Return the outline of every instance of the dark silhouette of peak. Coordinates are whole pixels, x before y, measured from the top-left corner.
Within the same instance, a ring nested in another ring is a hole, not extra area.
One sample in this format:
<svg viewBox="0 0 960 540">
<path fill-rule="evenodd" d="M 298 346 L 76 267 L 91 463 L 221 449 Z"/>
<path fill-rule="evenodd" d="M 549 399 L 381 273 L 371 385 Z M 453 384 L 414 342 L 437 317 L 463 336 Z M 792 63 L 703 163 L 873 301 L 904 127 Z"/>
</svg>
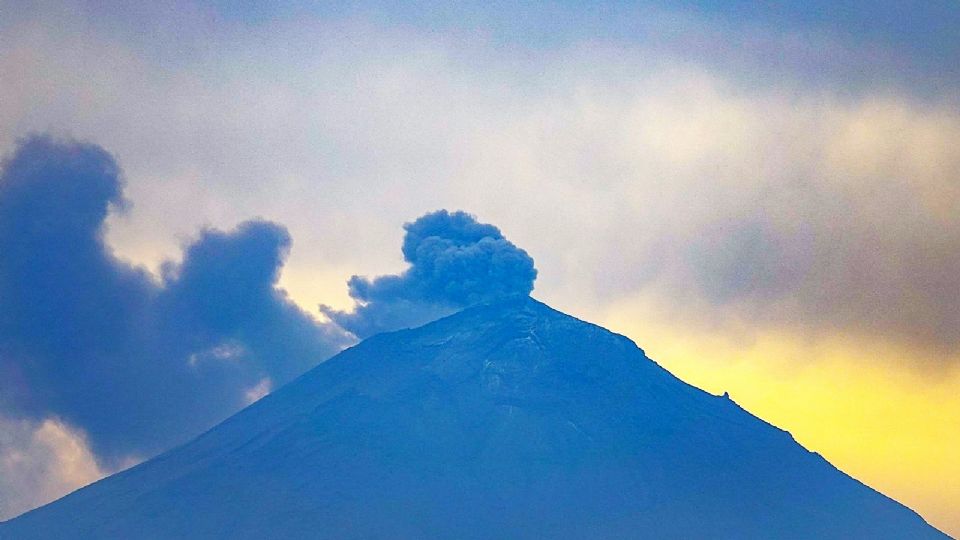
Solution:
<svg viewBox="0 0 960 540">
<path fill-rule="evenodd" d="M 435 538 L 468 539 L 553 538 L 917 538 L 946 538 L 909 509 L 854 480 L 796 443 L 790 435 L 748 414 L 727 397 L 714 396 L 687 385 L 650 360 L 631 340 L 557 311 L 525 295 L 475 306 L 419 328 L 376 335 L 345 351 L 189 443 L 0 526 L 0 538 Z"/>
</svg>

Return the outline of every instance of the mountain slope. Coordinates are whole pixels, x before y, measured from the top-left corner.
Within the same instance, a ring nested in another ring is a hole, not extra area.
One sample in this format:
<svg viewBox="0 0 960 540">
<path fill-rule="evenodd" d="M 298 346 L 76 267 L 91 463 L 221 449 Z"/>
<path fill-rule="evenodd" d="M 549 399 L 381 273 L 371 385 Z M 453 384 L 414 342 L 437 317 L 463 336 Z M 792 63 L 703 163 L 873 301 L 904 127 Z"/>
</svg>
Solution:
<svg viewBox="0 0 960 540">
<path fill-rule="evenodd" d="M 420 328 L 375 336 L 335 357 L 188 444 L 0 526 L 0 538 L 479 538 L 946 538 L 910 510 L 841 473 L 816 454 L 806 451 L 786 433 L 751 416 L 725 397 L 713 397 L 678 380 L 649 359 L 628 339 L 568 316 L 526 297 L 475 307 Z"/>
</svg>

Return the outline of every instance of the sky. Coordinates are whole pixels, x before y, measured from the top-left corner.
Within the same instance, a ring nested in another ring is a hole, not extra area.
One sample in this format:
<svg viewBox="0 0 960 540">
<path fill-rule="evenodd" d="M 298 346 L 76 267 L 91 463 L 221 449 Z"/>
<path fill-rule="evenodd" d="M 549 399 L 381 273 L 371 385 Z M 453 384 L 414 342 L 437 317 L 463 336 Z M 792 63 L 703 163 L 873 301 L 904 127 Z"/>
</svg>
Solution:
<svg viewBox="0 0 960 540">
<path fill-rule="evenodd" d="M 527 292 L 555 307 L 630 336 L 657 361 L 688 382 L 730 397 L 855 477 L 906 504 L 946 532 L 960 536 L 960 282 L 960 6 L 955 1 L 565 2 L 454 7 L 442 2 L 260 3 L 162 1 L 154 3 L 10 1 L 0 2 L 0 275 L 0 518 L 10 517 L 185 440 L 365 334 L 441 316 L 495 291 Z"/>
</svg>

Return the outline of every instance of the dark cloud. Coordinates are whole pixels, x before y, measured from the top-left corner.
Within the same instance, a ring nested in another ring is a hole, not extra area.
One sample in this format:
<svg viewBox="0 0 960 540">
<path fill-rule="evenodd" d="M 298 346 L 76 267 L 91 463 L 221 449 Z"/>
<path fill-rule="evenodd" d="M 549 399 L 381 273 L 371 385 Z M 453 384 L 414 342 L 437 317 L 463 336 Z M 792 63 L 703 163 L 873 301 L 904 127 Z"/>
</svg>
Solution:
<svg viewBox="0 0 960 540">
<path fill-rule="evenodd" d="M 873 340 L 892 340 L 952 360 L 960 349 L 960 238 L 954 217 L 945 222 L 922 206 L 911 202 L 916 197 L 900 194 L 887 202 L 873 201 L 885 212 L 871 212 L 867 205 L 853 203 L 812 205 L 802 208 L 772 207 L 752 215 L 723 217 L 704 224 L 691 235 L 674 241 L 684 251 L 677 259 L 684 266 L 665 269 L 672 286 L 661 292 L 664 298 L 680 298 L 693 291 L 703 301 L 689 304 L 712 324 L 735 319 L 756 329 L 773 327 L 815 335 L 843 334 Z M 802 219 L 788 221 L 783 217 L 798 212 Z"/>
<path fill-rule="evenodd" d="M 533 260 L 527 253 L 506 239 L 496 226 L 477 222 L 472 215 L 459 211 L 451 213 L 441 209 L 404 225 L 406 232 L 402 248 L 404 258 L 411 266 L 400 274 L 368 278 L 353 276 L 349 282 L 349 293 L 359 304 L 353 313 L 345 313 L 321 305 L 321 310 L 341 326 L 361 338 L 380 332 L 419 325 L 469 305 L 509 295 L 531 293 L 537 274 Z"/>
<path fill-rule="evenodd" d="M 0 181 L 0 413 L 33 419 L 55 416 L 85 431 L 97 456 L 109 465 L 129 455 L 150 455 L 201 431 L 244 405 L 246 391 L 267 379 L 279 385 L 335 352 L 348 341 L 346 334 L 330 325 L 320 325 L 285 298 L 275 281 L 291 241 L 282 226 L 253 220 L 230 232 L 207 230 L 187 249 L 181 265 L 167 264 L 160 283 L 145 271 L 115 258 L 103 241 L 104 221 L 110 209 L 123 206 L 121 173 L 112 156 L 97 146 L 36 137 L 25 140 L 4 164 Z"/>
<path fill-rule="evenodd" d="M 303 372 L 346 342 L 343 332 L 329 325 L 319 325 L 285 297 L 285 292 L 276 287 L 280 269 L 291 242 L 287 231 L 280 225 L 263 221 L 248 221 L 230 233 L 214 230 L 204 231 L 199 240 L 187 248 L 184 261 L 179 267 L 167 267 L 165 274 L 165 286 L 158 303 L 165 320 L 164 329 L 172 335 L 189 336 L 192 352 L 222 346 L 237 350 L 242 346 L 242 357 L 248 359 L 275 382 L 284 382 Z"/>
</svg>

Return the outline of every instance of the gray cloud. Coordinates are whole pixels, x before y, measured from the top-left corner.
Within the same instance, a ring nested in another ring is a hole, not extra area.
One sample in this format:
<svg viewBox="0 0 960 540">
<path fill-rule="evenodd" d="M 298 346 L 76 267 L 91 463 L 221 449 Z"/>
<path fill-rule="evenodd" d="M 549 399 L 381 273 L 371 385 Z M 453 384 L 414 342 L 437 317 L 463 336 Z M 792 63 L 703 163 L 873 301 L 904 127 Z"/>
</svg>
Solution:
<svg viewBox="0 0 960 540">
<path fill-rule="evenodd" d="M 834 332 L 907 341 L 942 352 L 954 349 L 952 299 L 957 205 L 958 87 L 939 81 L 932 90 L 915 84 L 914 67 L 935 77 L 955 56 L 956 36 L 937 25 L 934 37 L 903 30 L 933 20 L 948 23 L 938 2 L 901 17 L 900 4 L 884 3 L 869 21 L 858 11 L 844 12 L 842 29 L 822 19 L 823 3 L 786 5 L 786 16 L 765 8 L 748 14 L 739 2 L 730 13 L 654 11 L 641 18 L 647 39 L 601 39 L 588 24 L 546 47 L 514 41 L 502 49 L 474 34 L 419 32 L 417 24 L 401 29 L 360 12 L 344 17 L 251 18 L 237 14 L 243 25 L 213 25 L 192 10 L 162 9 L 165 18 L 144 37 L 133 32 L 87 33 L 91 23 L 72 14 L 37 12 L 9 24 L 0 69 L 15 76 L 0 79 L 0 124 L 14 127 L 0 135 L 5 145 L 21 130 L 53 127 L 102 141 L 123 158 L 137 212 L 109 217 L 108 243 L 122 256 L 154 265 L 179 253 L 178 241 L 206 222 L 225 228 L 252 214 L 282 221 L 298 241 L 279 280 L 302 307 L 324 302 L 347 308 L 340 280 L 363 269 L 395 267 L 394 225 L 425 207 L 468 207 L 510 231 L 511 239 L 537 254 L 539 297 L 587 312 L 642 294 L 681 314 L 675 324 L 777 326 L 788 332 Z M 477 21 L 512 34 L 509 16 L 493 22 L 481 9 Z M 169 27 L 185 29 L 181 41 L 164 38 Z M 634 19 L 614 17 L 632 31 Z"/>
<path fill-rule="evenodd" d="M 926 348 L 950 356 L 960 351 L 960 237 L 955 231 L 955 219 L 944 224 L 933 217 L 931 210 L 915 206 L 915 195 L 881 208 L 891 216 L 865 214 L 870 210 L 858 205 L 814 206 L 796 209 L 770 208 L 765 214 L 713 222 L 690 244 L 687 263 L 703 299 L 721 312 L 733 313 L 762 327 L 799 328 L 816 333 L 845 333 L 871 338 L 890 339 Z M 799 211 L 805 214 L 802 222 L 789 226 L 781 220 L 789 211 Z M 841 201 L 844 195 L 833 193 Z"/>
<path fill-rule="evenodd" d="M 402 247 L 403 258 L 411 266 L 400 274 L 368 278 L 353 276 L 349 282 L 350 296 L 359 303 L 353 312 L 343 312 L 321 305 L 321 310 L 338 324 L 361 338 L 380 332 L 419 325 L 473 304 L 511 295 L 527 295 L 532 291 L 537 272 L 530 256 L 505 238 L 497 227 L 479 222 L 467 213 L 441 210 L 423 216 L 403 226 L 406 231 Z"/>
<path fill-rule="evenodd" d="M 186 249 L 181 264 L 168 264 L 160 284 L 145 271 L 116 258 L 103 241 L 104 221 L 110 208 L 123 204 L 121 172 L 110 154 L 95 145 L 57 141 L 48 137 L 27 138 L 3 165 L 0 181 L 0 342 L 0 414 L 39 421 L 53 416 L 86 434 L 99 461 L 109 469 L 131 456 L 149 456 L 206 429 L 247 403 L 247 391 L 267 379 L 279 385 L 304 371 L 350 342 L 345 333 L 329 325 L 320 325 L 288 300 L 275 284 L 291 239 L 282 227 L 265 221 L 249 221 L 230 232 L 207 229 Z"/>
</svg>

